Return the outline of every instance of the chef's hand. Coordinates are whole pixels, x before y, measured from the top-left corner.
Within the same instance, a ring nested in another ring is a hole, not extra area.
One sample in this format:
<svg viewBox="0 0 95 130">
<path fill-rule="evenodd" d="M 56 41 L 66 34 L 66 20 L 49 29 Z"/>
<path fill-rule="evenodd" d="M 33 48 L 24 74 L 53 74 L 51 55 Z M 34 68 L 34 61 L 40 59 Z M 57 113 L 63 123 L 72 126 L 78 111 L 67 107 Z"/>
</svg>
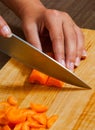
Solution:
<svg viewBox="0 0 95 130">
<path fill-rule="evenodd" d="M 4 37 L 11 37 L 12 34 L 10 29 L 8 25 L 4 19 L 3 20 L 2 16 L 0 16 L 0 35 Z"/>
<path fill-rule="evenodd" d="M 74 70 L 74 66 L 78 66 L 80 62 L 81 58 L 86 56 L 86 52 L 84 46 L 84 38 L 83 34 L 81 30 L 75 23 L 72 19 L 67 13 L 51 9 L 47 9 L 41 2 L 40 0 L 22 0 L 24 1 L 18 0 L 13 0 L 15 1 L 9 0 L 0 0 L 2 1 L 10 8 L 21 18 L 22 22 L 22 27 L 27 40 L 29 42 L 39 49 L 42 50 L 41 44 L 40 40 L 39 35 L 42 35 L 44 31 L 44 29 L 47 29 L 49 33 L 50 38 L 52 42 L 52 45 L 55 58 L 58 61 L 69 69 L 73 71 Z"/>
<path fill-rule="evenodd" d="M 38 10 L 37 7 L 35 13 L 31 13 L 33 12 L 32 9 L 28 10 L 27 14 L 22 17 L 22 24 L 25 36 L 26 36 L 26 39 L 36 47 L 42 50 L 41 43 L 39 37 L 44 31 L 45 27 L 48 30 L 50 38 L 52 42 L 53 51 L 54 53 L 55 59 L 59 62 L 64 66 L 65 66 L 72 71 L 73 71 L 75 66 L 77 67 L 79 64 L 82 57 L 86 57 L 86 53 L 84 45 L 84 38 L 83 34 L 81 30 L 75 23 L 72 19 L 67 13 L 58 11 L 56 10 L 46 9 L 42 10 L 44 11 Z"/>
</svg>

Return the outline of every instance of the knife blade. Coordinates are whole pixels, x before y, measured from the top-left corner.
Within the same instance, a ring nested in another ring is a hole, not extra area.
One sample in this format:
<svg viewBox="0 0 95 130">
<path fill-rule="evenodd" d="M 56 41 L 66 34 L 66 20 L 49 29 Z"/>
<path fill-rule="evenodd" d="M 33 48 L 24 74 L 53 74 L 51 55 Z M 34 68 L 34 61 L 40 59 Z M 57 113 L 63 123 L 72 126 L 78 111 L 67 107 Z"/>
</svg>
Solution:
<svg viewBox="0 0 95 130">
<path fill-rule="evenodd" d="M 14 58 L 17 59 L 17 60 L 22 62 L 30 67 L 34 68 L 48 75 L 58 79 L 69 84 L 74 85 L 80 87 L 86 88 L 90 88 L 90 86 L 88 85 L 83 81 L 76 75 L 69 70 L 65 67 L 63 66 L 58 62 L 50 57 L 33 46 L 29 43 L 17 36 L 18 35 L 12 34 L 12 36 L 13 37 L 9 38 L 0 37 L 0 49 L 1 51 L 9 56 Z"/>
</svg>

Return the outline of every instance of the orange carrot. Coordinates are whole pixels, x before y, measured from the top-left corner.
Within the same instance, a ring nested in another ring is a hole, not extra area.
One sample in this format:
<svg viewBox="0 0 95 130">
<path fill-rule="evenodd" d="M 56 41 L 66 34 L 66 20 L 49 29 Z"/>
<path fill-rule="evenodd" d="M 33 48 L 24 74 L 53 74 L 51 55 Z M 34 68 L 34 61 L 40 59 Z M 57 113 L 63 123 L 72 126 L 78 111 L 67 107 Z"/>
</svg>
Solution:
<svg viewBox="0 0 95 130">
<path fill-rule="evenodd" d="M 45 127 L 37 122 L 39 121 L 37 121 L 32 118 L 28 118 L 29 123 L 29 127 L 32 128 L 40 128 Z"/>
<path fill-rule="evenodd" d="M 54 123 L 57 119 L 59 117 L 56 115 L 54 115 L 50 117 L 47 121 L 47 128 L 50 128 Z"/>
<path fill-rule="evenodd" d="M 30 83 L 38 83 L 44 85 L 45 85 L 48 78 L 48 76 L 47 75 L 40 72 L 34 69 L 33 70 L 30 75 L 29 80 Z"/>
<path fill-rule="evenodd" d="M 39 124 L 44 125 L 46 125 L 47 119 L 47 117 L 45 113 L 38 113 L 40 114 L 36 114 L 31 117 L 36 120 Z"/>
<path fill-rule="evenodd" d="M 0 109 L 4 109 L 3 110 L 8 108 L 9 106 L 10 108 L 10 104 L 8 102 L 4 101 L 3 101 L 1 102 L 0 103 Z"/>
<path fill-rule="evenodd" d="M 45 106 L 44 105 L 31 103 L 29 108 L 20 108 L 17 106 L 17 102 L 14 97 L 9 97 L 6 102 L 0 102 L 0 104 L 2 106 L 1 104 L 3 104 L 5 106 L 6 106 L 7 103 L 7 108 L 5 107 L 2 107 L 1 106 L 0 113 L 0 130 L 46 130 L 46 128 L 50 128 L 57 118 L 55 117 L 57 116 L 53 116 L 48 119 L 46 114 L 45 112 L 47 111 L 47 107 Z"/>
<path fill-rule="evenodd" d="M 29 130 L 46 130 L 46 128 L 32 128 Z"/>
<path fill-rule="evenodd" d="M 23 114 L 23 110 L 21 109 L 19 109 L 15 107 L 11 107 L 7 113 L 7 118 L 10 123 L 17 124 L 25 121 L 26 120 L 26 116 Z"/>
<path fill-rule="evenodd" d="M 7 101 L 9 104 L 14 106 L 17 105 L 17 101 L 16 98 L 12 97 L 14 96 L 9 96 L 7 100 Z"/>
<path fill-rule="evenodd" d="M 6 110 L 0 110 L 0 125 L 7 125 L 9 121 L 7 120 L 6 115 Z"/>
<path fill-rule="evenodd" d="M 61 81 L 52 77 L 49 77 L 46 83 L 47 86 L 51 86 L 62 87 L 64 86 L 64 82 Z"/>
<path fill-rule="evenodd" d="M 18 123 L 20 124 L 16 124 L 13 130 L 23 130 L 21 129 L 22 127 L 22 123 Z"/>
<path fill-rule="evenodd" d="M 11 129 L 8 125 L 4 125 L 6 126 L 3 126 L 3 130 L 11 130 Z"/>
<path fill-rule="evenodd" d="M 22 130 L 30 130 L 29 126 L 29 122 L 27 121 L 23 123 L 21 129 Z"/>
<path fill-rule="evenodd" d="M 31 109 L 39 113 L 46 112 L 48 108 L 45 106 L 41 104 L 35 104 L 31 103 L 30 106 Z"/>
</svg>

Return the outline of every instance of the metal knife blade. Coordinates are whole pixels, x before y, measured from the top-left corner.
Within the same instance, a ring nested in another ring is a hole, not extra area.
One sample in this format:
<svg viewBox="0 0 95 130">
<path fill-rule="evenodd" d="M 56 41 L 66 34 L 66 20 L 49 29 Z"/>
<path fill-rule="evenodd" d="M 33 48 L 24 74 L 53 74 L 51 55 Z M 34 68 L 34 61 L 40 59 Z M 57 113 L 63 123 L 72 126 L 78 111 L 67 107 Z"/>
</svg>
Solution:
<svg viewBox="0 0 95 130">
<path fill-rule="evenodd" d="M 27 65 L 36 69 L 42 72 L 60 80 L 70 84 L 75 85 L 79 87 L 88 88 L 90 88 L 89 85 L 88 85 L 77 76 L 66 68 L 64 67 L 59 63 L 50 57 L 48 56 L 44 53 L 40 51 L 29 43 L 25 41 L 19 37 L 14 34 L 13 34 L 11 38 L 8 38 L 0 37 L 0 50 L 11 57 L 12 57 L 22 62 Z"/>
</svg>

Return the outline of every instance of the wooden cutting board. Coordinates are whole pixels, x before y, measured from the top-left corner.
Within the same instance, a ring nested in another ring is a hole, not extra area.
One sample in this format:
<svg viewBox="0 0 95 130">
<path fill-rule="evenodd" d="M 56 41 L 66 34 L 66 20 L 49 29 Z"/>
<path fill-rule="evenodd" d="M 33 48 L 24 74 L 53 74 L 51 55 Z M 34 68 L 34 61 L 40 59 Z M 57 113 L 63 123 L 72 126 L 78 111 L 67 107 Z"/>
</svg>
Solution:
<svg viewBox="0 0 95 130">
<path fill-rule="evenodd" d="M 92 89 L 88 90 L 65 84 L 64 88 L 60 89 L 57 88 L 44 86 L 36 85 L 29 84 L 28 79 L 31 69 L 13 59 L 10 59 L 6 64 L 0 71 L 0 101 L 6 99 L 9 95 L 13 95 L 18 99 L 20 107 L 27 107 L 31 101 L 32 102 L 39 103 L 47 105 L 49 108 L 47 115 L 51 115 L 55 114 L 60 115 L 58 119 L 51 129 L 52 130 L 95 130 L 95 31 L 83 29 L 83 30 L 85 37 L 85 44 L 87 52 L 87 59 L 81 62 L 80 66 L 75 70 L 75 73 L 92 87 Z"/>
</svg>

